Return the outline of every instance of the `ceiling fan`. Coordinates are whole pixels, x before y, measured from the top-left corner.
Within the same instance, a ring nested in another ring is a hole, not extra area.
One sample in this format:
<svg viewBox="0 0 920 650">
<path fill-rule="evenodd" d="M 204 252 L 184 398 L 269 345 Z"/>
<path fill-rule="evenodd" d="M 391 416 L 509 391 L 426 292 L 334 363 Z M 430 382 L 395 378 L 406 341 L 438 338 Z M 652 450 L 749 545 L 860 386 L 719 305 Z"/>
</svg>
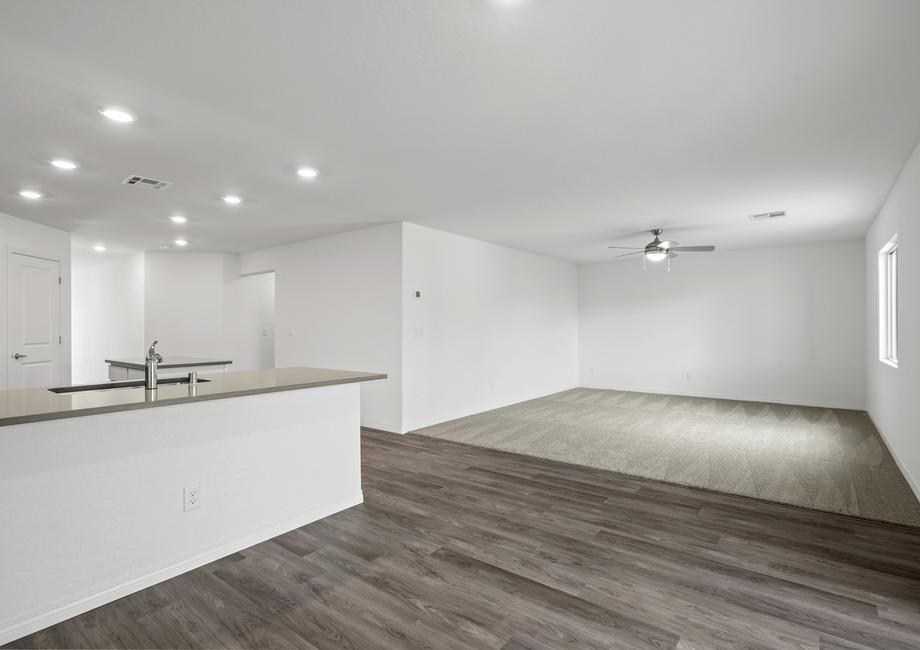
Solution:
<svg viewBox="0 0 920 650">
<path fill-rule="evenodd" d="M 659 238 L 663 231 L 660 227 L 650 231 L 655 238 L 644 247 L 609 246 L 613 249 L 630 250 L 631 252 L 619 255 L 614 259 L 637 254 L 643 254 L 643 270 L 645 270 L 646 261 L 657 262 L 667 259 L 667 269 L 670 270 L 670 259 L 677 256 L 676 252 L 714 252 L 716 247 L 712 245 L 694 246 L 679 246 L 678 242 L 665 240 L 663 241 Z"/>
</svg>

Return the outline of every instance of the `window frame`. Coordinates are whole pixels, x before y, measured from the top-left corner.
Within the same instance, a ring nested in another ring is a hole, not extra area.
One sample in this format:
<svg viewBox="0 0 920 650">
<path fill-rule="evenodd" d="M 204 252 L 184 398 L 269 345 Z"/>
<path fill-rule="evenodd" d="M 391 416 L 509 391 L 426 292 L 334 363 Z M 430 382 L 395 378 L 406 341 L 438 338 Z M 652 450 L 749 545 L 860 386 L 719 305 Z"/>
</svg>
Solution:
<svg viewBox="0 0 920 650">
<path fill-rule="evenodd" d="M 884 363 L 894 368 L 898 368 L 898 305 L 899 301 L 898 288 L 899 247 L 896 234 L 879 252 L 879 360 Z"/>
</svg>

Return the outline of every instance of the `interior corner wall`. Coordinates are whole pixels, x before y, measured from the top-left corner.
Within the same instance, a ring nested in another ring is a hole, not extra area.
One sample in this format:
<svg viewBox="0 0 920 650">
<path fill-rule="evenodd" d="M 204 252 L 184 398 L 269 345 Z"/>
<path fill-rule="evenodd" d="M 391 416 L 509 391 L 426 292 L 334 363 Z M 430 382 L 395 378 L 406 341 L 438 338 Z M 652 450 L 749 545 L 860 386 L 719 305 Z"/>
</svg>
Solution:
<svg viewBox="0 0 920 650">
<path fill-rule="evenodd" d="M 71 354 L 72 344 L 71 321 L 71 238 L 70 233 L 0 213 L 0 250 L 4 256 L 0 264 L 0 355 L 0 390 L 7 390 L 7 365 L 6 361 L 9 357 L 6 315 L 7 311 L 7 290 L 8 254 L 10 250 L 28 253 L 38 256 L 59 261 L 61 270 L 61 362 L 60 381 L 63 385 L 69 382 L 71 375 Z"/>
<path fill-rule="evenodd" d="M 920 145 L 917 146 L 867 233 L 865 241 L 866 325 L 867 409 L 916 495 L 920 499 L 920 389 L 920 245 Z M 896 234 L 898 238 L 898 331 L 898 368 L 891 367 L 879 360 L 879 251 Z"/>
<path fill-rule="evenodd" d="M 402 224 L 392 223 L 338 234 L 244 254 L 241 259 L 241 274 L 275 271 L 275 364 L 279 367 L 300 365 L 387 373 L 388 379 L 361 384 L 362 425 L 399 433 L 402 424 L 401 278 Z"/>
<path fill-rule="evenodd" d="M 644 272 L 640 260 L 625 260 L 580 266 L 580 369 L 582 386 L 647 392 L 862 409 L 865 402 L 865 293 L 863 242 L 852 240 L 683 255 L 672 263 L 672 271 L 651 262 Z"/>
<path fill-rule="evenodd" d="M 145 347 L 144 326 L 144 252 L 111 259 L 103 256 L 90 257 L 74 255 L 72 265 L 72 337 L 77 344 L 73 346 L 72 362 L 72 382 L 80 384 L 108 382 L 107 358 L 129 358 L 142 356 Z"/>
<path fill-rule="evenodd" d="M 404 430 L 410 430 L 575 387 L 577 383 L 577 266 L 572 263 L 407 223 L 403 227 L 403 288 Z"/>
<path fill-rule="evenodd" d="M 233 361 L 232 370 L 248 370 L 273 366 L 273 354 L 264 354 L 264 348 L 274 337 L 274 284 L 272 274 L 250 277 L 239 276 L 240 256 L 233 254 L 173 252 L 145 253 L 144 328 L 144 345 L 130 356 L 142 356 L 150 340 L 159 339 L 158 349 L 163 356 L 187 356 L 229 359 Z"/>
</svg>

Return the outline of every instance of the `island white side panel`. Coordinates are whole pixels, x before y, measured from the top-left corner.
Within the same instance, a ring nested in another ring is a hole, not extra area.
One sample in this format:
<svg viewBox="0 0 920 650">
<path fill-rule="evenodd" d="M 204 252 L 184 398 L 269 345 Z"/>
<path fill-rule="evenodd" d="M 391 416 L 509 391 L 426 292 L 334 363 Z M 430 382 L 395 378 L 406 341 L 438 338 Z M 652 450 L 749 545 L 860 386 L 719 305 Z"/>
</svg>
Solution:
<svg viewBox="0 0 920 650">
<path fill-rule="evenodd" d="M 360 475 L 360 384 L 347 384 L 0 427 L 0 503 L 4 532 L 0 538 L 0 640 L 1 644 L 362 502 Z M 183 487 L 200 485 L 200 508 L 183 512 Z"/>
</svg>

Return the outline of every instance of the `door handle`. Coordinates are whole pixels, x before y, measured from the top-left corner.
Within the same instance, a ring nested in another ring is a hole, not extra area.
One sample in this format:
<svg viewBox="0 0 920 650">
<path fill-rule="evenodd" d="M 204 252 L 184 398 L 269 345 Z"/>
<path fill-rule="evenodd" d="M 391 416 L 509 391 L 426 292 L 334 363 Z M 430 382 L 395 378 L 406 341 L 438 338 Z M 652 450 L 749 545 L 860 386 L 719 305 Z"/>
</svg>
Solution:
<svg viewBox="0 0 920 650">
<path fill-rule="evenodd" d="M 24 358 L 28 356 L 27 354 L 23 354 L 16 352 L 18 353 L 13 354 L 12 357 L 14 360 L 18 360 L 22 358 Z"/>
</svg>

